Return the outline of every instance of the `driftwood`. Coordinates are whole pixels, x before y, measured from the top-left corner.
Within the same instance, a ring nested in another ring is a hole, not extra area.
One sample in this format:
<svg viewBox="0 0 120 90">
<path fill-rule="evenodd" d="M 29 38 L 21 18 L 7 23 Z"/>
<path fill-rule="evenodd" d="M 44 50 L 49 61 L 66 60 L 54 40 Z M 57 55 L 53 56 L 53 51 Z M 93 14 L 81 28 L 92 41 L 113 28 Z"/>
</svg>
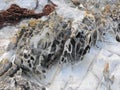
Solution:
<svg viewBox="0 0 120 90">
<path fill-rule="evenodd" d="M 46 5 L 45 6 L 42 11 L 41 13 L 35 13 L 34 10 L 29 10 L 25 8 L 22 8 L 15 4 L 13 4 L 9 7 L 11 8 L 9 8 L 5 11 L 0 12 L 0 28 L 1 28 L 7 25 L 14 25 L 21 21 L 22 19 L 29 18 L 37 18 L 35 19 L 42 17 L 43 16 L 47 16 L 48 15 L 55 10 L 56 5 L 52 3 Z"/>
</svg>

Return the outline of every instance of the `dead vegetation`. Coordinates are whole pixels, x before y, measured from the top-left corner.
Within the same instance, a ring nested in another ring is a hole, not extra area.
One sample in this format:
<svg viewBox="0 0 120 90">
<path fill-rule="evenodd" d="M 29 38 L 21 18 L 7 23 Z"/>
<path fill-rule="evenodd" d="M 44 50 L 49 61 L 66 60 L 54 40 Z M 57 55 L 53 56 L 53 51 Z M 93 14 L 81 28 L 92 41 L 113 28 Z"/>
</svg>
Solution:
<svg viewBox="0 0 120 90">
<path fill-rule="evenodd" d="M 23 19 L 34 18 L 38 19 L 36 18 L 41 18 L 43 16 L 47 16 L 48 15 L 55 10 L 56 5 L 52 3 L 50 3 L 46 5 L 45 6 L 42 11 L 43 12 L 37 13 L 36 14 L 34 10 L 30 10 L 25 8 L 22 8 L 15 4 L 13 4 L 10 6 L 11 7 L 6 10 L 1 12 L 0 13 L 0 28 L 1 28 L 7 25 L 14 25 L 21 21 Z"/>
</svg>

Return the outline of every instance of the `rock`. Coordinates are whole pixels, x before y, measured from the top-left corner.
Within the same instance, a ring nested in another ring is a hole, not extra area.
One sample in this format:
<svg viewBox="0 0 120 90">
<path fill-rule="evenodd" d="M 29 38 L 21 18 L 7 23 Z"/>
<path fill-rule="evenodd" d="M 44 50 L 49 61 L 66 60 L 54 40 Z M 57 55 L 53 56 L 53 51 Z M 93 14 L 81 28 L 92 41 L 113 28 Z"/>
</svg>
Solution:
<svg viewBox="0 0 120 90">
<path fill-rule="evenodd" d="M 80 4 L 80 0 L 72 0 L 72 1 L 75 6 L 79 6 Z"/>
<path fill-rule="evenodd" d="M 1 42 L 0 47 L 0 56 L 5 53 L 6 49 L 7 51 L 8 43 L 9 45 L 10 41 L 6 39 L 0 39 L 0 44 Z"/>
<path fill-rule="evenodd" d="M 12 65 L 11 69 L 10 67 L 9 69 L 6 73 L 6 77 L 7 76 L 13 77 L 14 75 L 15 74 L 16 74 L 19 69 L 19 67 L 15 65 Z"/>
<path fill-rule="evenodd" d="M 0 63 L 0 76 L 1 76 L 7 72 L 9 68 L 10 69 L 12 67 L 12 63 L 7 59 L 3 59 Z"/>
<path fill-rule="evenodd" d="M 19 75 L 15 75 L 17 76 L 12 77 L 14 78 L 6 77 L 2 80 L 0 82 L 0 89 L 3 90 L 40 90 L 44 87 L 42 85 L 32 82 L 24 78 Z"/>
<path fill-rule="evenodd" d="M 120 41 L 120 36 L 118 35 L 116 35 L 116 39 L 119 43 Z"/>
</svg>

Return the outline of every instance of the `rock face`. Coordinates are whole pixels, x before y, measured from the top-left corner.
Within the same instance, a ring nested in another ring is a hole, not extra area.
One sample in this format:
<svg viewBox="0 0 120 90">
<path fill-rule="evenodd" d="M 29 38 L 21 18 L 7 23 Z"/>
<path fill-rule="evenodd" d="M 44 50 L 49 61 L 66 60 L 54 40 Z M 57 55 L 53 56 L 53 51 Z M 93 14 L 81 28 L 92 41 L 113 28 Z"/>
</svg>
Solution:
<svg viewBox="0 0 120 90">
<path fill-rule="evenodd" d="M 53 79 L 48 79 L 51 77 L 50 74 L 57 75 L 55 74 L 59 71 L 56 67 L 61 67 L 65 65 L 74 65 L 79 62 L 83 62 L 84 58 L 85 58 L 86 54 L 90 53 L 91 48 L 96 46 L 96 43 L 99 41 L 104 42 L 105 38 L 106 35 L 110 34 L 112 36 L 110 37 L 115 37 L 116 41 L 120 42 L 120 23 L 119 4 L 111 6 L 105 4 L 106 6 L 100 12 L 94 11 L 91 7 L 88 11 L 87 6 L 83 7 L 82 7 L 78 5 L 74 7 L 78 7 L 78 10 L 85 10 L 85 14 L 82 20 L 76 20 L 69 18 L 64 18 L 64 16 L 57 14 L 57 10 L 50 14 L 47 18 L 35 19 L 31 19 L 26 26 L 22 26 L 18 31 L 15 36 L 15 40 L 12 46 L 10 44 L 8 50 L 10 51 L 14 51 L 10 58 L 6 58 L 0 59 L 0 80 L 1 78 L 0 85 L 0 89 L 3 90 L 45 90 L 50 86 Z M 105 64 L 108 65 L 105 67 L 103 72 L 105 80 L 109 79 L 111 83 L 112 82 L 114 81 L 110 76 L 106 76 L 109 72 L 109 64 Z M 79 0 L 73 0 L 70 2 L 75 4 L 75 2 L 79 2 Z M 95 8 L 99 10 L 101 9 L 99 8 Z M 92 54 L 90 57 L 92 58 Z"/>
<path fill-rule="evenodd" d="M 6 76 L 13 77 L 21 68 L 22 72 L 21 73 L 30 78 L 35 78 L 37 77 L 39 82 L 41 82 L 39 81 L 46 78 L 47 69 L 48 71 L 53 65 L 58 63 L 58 64 L 62 65 L 64 63 L 74 63 L 77 61 L 82 60 L 84 56 L 89 50 L 91 46 L 91 45 L 95 44 L 97 37 L 97 32 L 94 30 L 90 31 L 83 28 L 81 29 L 73 30 L 72 26 L 72 22 L 68 20 L 65 20 L 61 17 L 55 12 L 54 12 L 50 15 L 49 15 L 48 19 L 43 21 L 39 19 L 40 20 L 31 20 L 28 25 L 28 26 L 22 28 L 17 35 L 17 40 L 14 46 L 15 52 L 16 57 L 13 63 L 9 62 L 7 62 L 2 65 L 6 64 L 4 65 L 6 66 L 0 66 L 4 69 L 1 69 L 1 76 Z M 18 84 L 17 88 L 20 86 L 21 89 L 21 86 L 26 89 L 31 87 Z M 28 82 L 21 80 L 23 81 L 19 81 L 26 83 L 28 85 Z M 90 39 L 94 38 L 94 40 L 93 41 Z M 88 20 L 84 20 L 84 22 L 86 21 Z M 5 60 L 1 60 L 3 61 L 5 62 Z"/>
<path fill-rule="evenodd" d="M 57 64 L 57 63 L 61 65 L 64 63 L 70 63 L 72 64 L 78 61 L 83 59 L 84 55 L 88 52 L 92 44 L 93 45 L 94 45 L 97 39 L 97 31 L 95 30 L 91 30 L 91 31 L 83 29 L 85 28 L 85 27 L 81 29 L 73 30 L 71 21 L 65 20 L 54 12 L 49 16 L 47 20 L 41 21 L 43 20 L 31 20 L 28 25 L 27 27 L 23 27 L 18 34 L 18 36 L 15 47 L 16 53 L 15 52 L 16 56 L 15 59 L 13 63 L 17 66 L 18 69 L 22 69 L 22 72 L 29 76 L 29 77 L 33 77 L 34 75 L 39 78 L 38 81 L 42 79 L 45 79 L 46 77 L 47 70 L 49 70 L 53 65 Z M 78 25 L 78 27 L 81 27 L 83 25 Z M 86 22 L 87 20 L 87 19 L 83 21 Z"/>
</svg>

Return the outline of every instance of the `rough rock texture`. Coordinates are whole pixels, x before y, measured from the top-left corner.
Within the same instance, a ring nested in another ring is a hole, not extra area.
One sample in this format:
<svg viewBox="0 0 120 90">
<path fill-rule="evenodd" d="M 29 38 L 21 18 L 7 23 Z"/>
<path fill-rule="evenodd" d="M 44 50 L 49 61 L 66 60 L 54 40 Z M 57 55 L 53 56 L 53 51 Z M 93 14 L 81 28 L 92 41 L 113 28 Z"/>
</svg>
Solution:
<svg viewBox="0 0 120 90">
<path fill-rule="evenodd" d="M 104 89 L 113 90 L 115 86 L 117 90 L 119 90 L 119 74 L 117 74 L 119 71 L 119 62 L 120 56 L 119 58 L 120 36 L 120 5 L 119 0 L 112 1 L 91 1 L 87 0 L 83 1 L 76 0 L 56 1 L 52 0 L 58 7 L 55 12 L 51 13 L 48 17 L 39 19 L 32 19 L 27 22 L 27 25 L 23 25 L 20 29 L 16 31 L 16 33 L 10 42 L 7 48 L 7 52 L 0 57 L 0 89 L 5 90 L 43 90 L 47 89 L 54 90 L 87 90 L 85 89 L 92 90 L 106 90 Z M 66 10 L 71 16 L 64 13 L 60 13 L 61 10 Z M 81 15 L 77 17 L 78 14 L 83 14 L 83 16 L 80 20 Z M 69 11 L 70 8 L 74 11 Z M 60 4 L 62 1 L 63 5 Z M 88 3 L 83 3 L 86 1 Z M 83 13 L 80 11 L 84 11 Z"/>
</svg>

